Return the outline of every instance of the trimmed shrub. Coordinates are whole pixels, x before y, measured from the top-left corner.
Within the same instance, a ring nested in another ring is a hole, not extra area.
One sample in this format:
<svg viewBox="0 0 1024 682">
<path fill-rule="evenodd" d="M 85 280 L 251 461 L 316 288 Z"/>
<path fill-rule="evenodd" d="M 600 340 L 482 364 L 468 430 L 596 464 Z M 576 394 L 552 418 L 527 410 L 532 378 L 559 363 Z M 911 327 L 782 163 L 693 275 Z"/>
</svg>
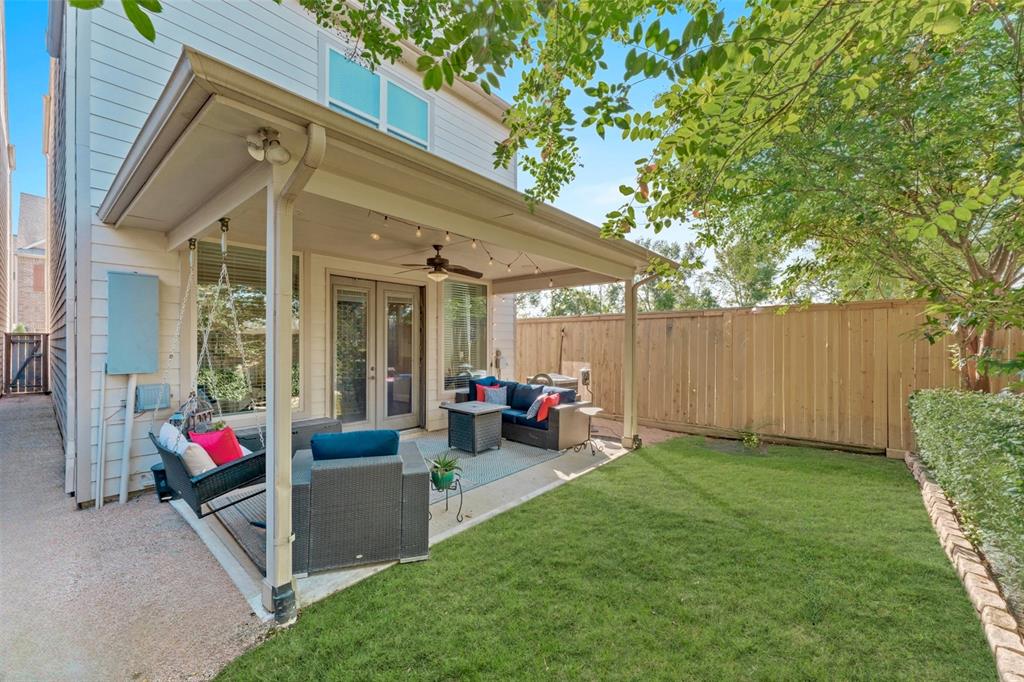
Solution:
<svg viewBox="0 0 1024 682">
<path fill-rule="evenodd" d="M 910 409 L 921 458 L 938 482 L 955 503 L 970 537 L 984 552 L 1019 614 L 1024 612 L 1024 396 L 1006 393 L 997 395 L 937 389 L 921 391 L 910 397 Z"/>
</svg>

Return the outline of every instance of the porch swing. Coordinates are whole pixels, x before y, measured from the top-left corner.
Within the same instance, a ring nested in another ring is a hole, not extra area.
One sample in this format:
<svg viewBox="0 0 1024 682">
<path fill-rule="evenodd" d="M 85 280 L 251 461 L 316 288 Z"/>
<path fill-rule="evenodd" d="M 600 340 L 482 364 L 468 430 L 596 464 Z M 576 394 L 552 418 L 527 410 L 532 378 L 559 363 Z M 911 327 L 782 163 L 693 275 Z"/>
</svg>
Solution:
<svg viewBox="0 0 1024 682">
<path fill-rule="evenodd" d="M 255 434 L 238 438 L 241 445 L 247 443 L 254 449 L 251 453 L 194 476 L 190 473 L 175 446 L 153 432 L 153 420 L 150 426 L 149 436 L 161 457 L 165 470 L 168 484 L 177 496 L 184 500 L 199 518 L 224 510 L 264 492 L 263 487 L 204 512 L 202 506 L 232 491 L 265 482 L 266 447 L 263 428 L 257 419 Z M 228 248 L 227 244 L 228 218 L 221 218 L 221 260 L 219 277 L 209 302 L 202 331 L 202 344 L 197 360 L 196 374 L 197 384 L 168 420 L 177 445 L 185 443 L 190 432 L 204 432 L 213 429 L 214 415 L 223 418 L 221 401 L 209 394 L 213 387 L 198 385 L 198 376 L 205 360 L 212 376 L 215 371 L 209 346 L 210 335 L 220 299 L 224 300 L 241 364 L 245 391 L 252 396 L 253 387 L 227 266 Z M 183 319 L 193 294 L 192 287 L 196 277 L 196 240 L 192 238 L 189 242 L 189 272 L 185 292 L 181 299 L 175 336 L 180 350 Z M 175 356 L 173 349 L 168 356 L 168 369 Z M 165 424 L 161 432 L 169 432 Z M 196 295 L 197 311 L 200 303 Z"/>
</svg>

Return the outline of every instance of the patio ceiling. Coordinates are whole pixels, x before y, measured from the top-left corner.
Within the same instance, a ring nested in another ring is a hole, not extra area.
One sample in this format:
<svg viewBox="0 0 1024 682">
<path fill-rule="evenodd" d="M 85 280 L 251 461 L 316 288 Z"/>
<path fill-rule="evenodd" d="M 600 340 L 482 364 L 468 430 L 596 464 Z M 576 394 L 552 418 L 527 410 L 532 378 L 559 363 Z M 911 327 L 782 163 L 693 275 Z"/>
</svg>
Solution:
<svg viewBox="0 0 1024 682">
<path fill-rule="evenodd" d="M 529 208 L 521 193 L 217 60 L 186 47 L 166 87 L 115 178 L 98 211 L 100 219 L 115 226 L 166 232 L 168 250 L 180 249 L 189 238 L 206 234 L 222 215 L 231 215 L 234 237 L 263 242 L 266 203 L 261 198 L 269 176 L 268 165 L 254 161 L 246 151 L 245 137 L 262 127 L 275 128 L 295 163 L 305 145 L 308 125 L 324 126 L 327 139 L 327 153 L 296 202 L 295 245 L 393 265 L 425 259 L 431 243 L 444 243 L 449 258 L 485 273 L 499 293 L 546 288 L 551 277 L 557 287 L 631 278 L 657 256 L 630 242 L 601 239 L 597 227 L 546 204 Z M 519 259 L 512 268 L 488 267 L 486 253 L 471 248 L 471 239 L 483 240 L 497 261 L 506 263 L 525 251 L 533 260 Z M 384 228 L 384 215 L 423 226 L 425 235 L 417 240 L 414 227 L 391 219 Z M 451 230 L 451 244 L 436 239 Z M 370 232 L 381 234 L 381 241 L 370 240 Z M 544 274 L 534 275 L 535 264 Z"/>
</svg>

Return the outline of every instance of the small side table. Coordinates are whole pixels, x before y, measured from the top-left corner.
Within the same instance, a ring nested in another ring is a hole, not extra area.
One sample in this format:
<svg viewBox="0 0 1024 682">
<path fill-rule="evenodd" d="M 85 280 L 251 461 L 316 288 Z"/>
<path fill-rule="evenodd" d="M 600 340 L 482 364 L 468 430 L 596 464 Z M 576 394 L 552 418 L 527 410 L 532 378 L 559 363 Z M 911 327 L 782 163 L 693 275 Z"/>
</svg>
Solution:
<svg viewBox="0 0 1024 682">
<path fill-rule="evenodd" d="M 593 437 L 592 419 L 604 410 L 600 407 L 592 406 L 579 408 L 579 412 L 588 416 L 588 439 L 572 448 L 574 452 L 579 452 L 589 446 L 592 457 L 597 453 L 594 451 L 602 451 L 601 446 L 597 444 Z"/>
<path fill-rule="evenodd" d="M 442 403 L 441 408 L 448 411 L 448 445 L 475 455 L 483 451 L 501 446 L 501 413 L 506 406 L 477 401 L 468 401 L 460 403 Z"/>
</svg>

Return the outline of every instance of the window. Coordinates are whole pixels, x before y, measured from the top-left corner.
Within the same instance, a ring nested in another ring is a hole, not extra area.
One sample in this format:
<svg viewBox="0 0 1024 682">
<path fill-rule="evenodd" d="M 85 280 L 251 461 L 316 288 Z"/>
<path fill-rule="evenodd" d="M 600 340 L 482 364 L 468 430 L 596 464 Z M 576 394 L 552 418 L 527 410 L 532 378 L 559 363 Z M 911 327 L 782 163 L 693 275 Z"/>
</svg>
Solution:
<svg viewBox="0 0 1024 682">
<path fill-rule="evenodd" d="M 467 387 L 469 378 L 487 375 L 487 289 L 485 285 L 448 280 L 443 283 L 443 290 L 444 376 L 444 390 L 451 390 Z"/>
<path fill-rule="evenodd" d="M 265 251 L 232 245 L 228 247 L 227 265 L 231 288 L 230 293 L 222 287 L 218 293 L 221 259 L 219 243 L 199 242 L 197 252 L 197 327 L 198 387 L 224 415 L 264 410 L 266 403 L 266 374 L 265 361 L 266 339 L 266 300 Z M 299 358 L 299 289 L 300 263 L 298 257 L 293 256 L 292 390 L 293 408 L 298 406 L 300 379 Z M 229 295 L 237 314 L 239 332 L 237 336 L 229 308 Z M 203 352 L 204 337 L 208 328 L 205 356 Z M 251 382 L 252 391 L 246 387 Z"/>
<path fill-rule="evenodd" d="M 429 149 L 429 106 L 428 101 L 393 81 L 387 79 L 346 58 L 339 52 L 328 49 L 327 103 L 333 109 L 423 149 Z"/>
</svg>

